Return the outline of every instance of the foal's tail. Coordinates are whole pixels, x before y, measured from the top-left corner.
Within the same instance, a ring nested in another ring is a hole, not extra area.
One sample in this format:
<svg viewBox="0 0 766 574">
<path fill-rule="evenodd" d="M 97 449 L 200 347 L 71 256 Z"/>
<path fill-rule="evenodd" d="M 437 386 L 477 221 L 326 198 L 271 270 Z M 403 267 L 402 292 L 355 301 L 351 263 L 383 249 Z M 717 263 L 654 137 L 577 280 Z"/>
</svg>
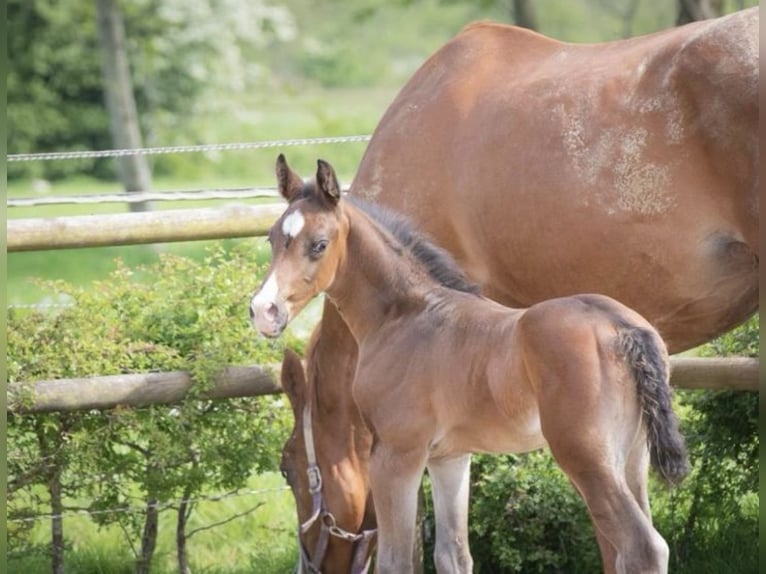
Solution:
<svg viewBox="0 0 766 574">
<path fill-rule="evenodd" d="M 688 473 L 690 468 L 684 441 L 679 429 L 678 420 L 673 410 L 671 401 L 672 393 L 669 383 L 669 369 L 667 353 L 663 342 L 657 334 L 648 329 L 632 326 L 621 330 L 620 345 L 637 384 L 638 394 L 647 431 L 647 437 L 651 464 L 667 484 L 679 484 Z"/>
</svg>

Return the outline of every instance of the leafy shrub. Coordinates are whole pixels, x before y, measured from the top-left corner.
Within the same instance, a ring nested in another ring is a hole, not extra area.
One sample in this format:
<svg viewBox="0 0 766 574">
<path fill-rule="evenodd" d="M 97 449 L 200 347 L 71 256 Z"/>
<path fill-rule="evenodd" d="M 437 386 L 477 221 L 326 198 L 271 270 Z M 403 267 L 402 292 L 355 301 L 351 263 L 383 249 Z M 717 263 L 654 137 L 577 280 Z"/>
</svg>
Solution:
<svg viewBox="0 0 766 574">
<path fill-rule="evenodd" d="M 571 573 L 600 571 L 600 561 L 597 544 L 585 505 L 548 452 L 536 452 L 520 456 L 476 456 L 472 465 L 472 500 L 470 514 L 470 545 L 475 563 L 475 571 L 484 574 L 507 572 L 564 572 Z"/>
<path fill-rule="evenodd" d="M 132 271 L 121 264 L 109 278 L 86 289 L 60 282 L 48 283 L 49 290 L 69 298 L 74 305 L 57 314 L 10 311 L 8 321 L 8 382 L 153 371 L 188 370 L 196 382 L 188 396 L 180 405 L 142 408 L 121 407 L 109 411 L 26 415 L 10 414 L 8 422 L 9 468 L 9 515 L 12 525 L 9 542 L 17 551 L 25 548 L 28 523 L 12 520 L 46 511 L 65 512 L 73 499 L 89 500 L 87 508 L 99 524 L 119 523 L 138 556 L 151 557 L 151 548 L 137 548 L 143 532 L 172 501 L 188 501 L 177 510 L 188 518 L 195 504 L 191 501 L 204 492 L 240 489 L 252 472 L 276 468 L 281 443 L 289 428 L 289 412 L 281 398 L 265 397 L 215 401 L 199 399 L 199 393 L 211 385 L 214 375 L 227 365 L 280 362 L 285 344 L 300 346 L 296 340 L 284 337 L 274 343 L 254 334 L 247 317 L 247 304 L 264 268 L 256 263 L 257 252 L 252 243 L 243 242 L 229 252 L 219 248 L 201 262 L 164 254 L 157 264 Z M 145 505 L 146 512 L 112 513 L 107 510 Z M 178 521 L 182 535 L 184 521 Z"/>
<path fill-rule="evenodd" d="M 758 409 L 758 393 L 733 391 L 680 391 L 678 395 L 678 402 L 685 415 L 682 420 L 682 430 L 687 440 L 693 471 L 681 487 L 672 491 L 656 488 L 653 497 L 656 523 L 671 545 L 671 569 L 678 572 L 698 573 L 727 571 L 736 572 L 758 572 L 758 517 L 752 506 L 757 508 L 759 460 Z M 739 327 L 701 348 L 701 356 L 758 356 L 759 342 L 759 319 L 756 315 Z"/>
</svg>

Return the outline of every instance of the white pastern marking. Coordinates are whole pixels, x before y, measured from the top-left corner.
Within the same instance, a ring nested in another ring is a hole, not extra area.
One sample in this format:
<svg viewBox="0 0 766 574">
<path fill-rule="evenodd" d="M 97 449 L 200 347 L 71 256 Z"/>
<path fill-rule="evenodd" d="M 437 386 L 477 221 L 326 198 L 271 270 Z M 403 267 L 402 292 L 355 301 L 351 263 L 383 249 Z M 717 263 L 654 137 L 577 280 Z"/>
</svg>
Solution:
<svg viewBox="0 0 766 574">
<path fill-rule="evenodd" d="M 290 214 L 283 220 L 282 227 L 283 233 L 290 238 L 296 237 L 302 229 L 305 223 L 305 219 L 299 209 Z"/>
<path fill-rule="evenodd" d="M 253 297 L 251 301 L 251 307 L 254 311 L 261 307 L 265 307 L 272 303 L 276 302 L 279 292 L 277 280 L 273 272 L 268 278 L 261 288 Z"/>
</svg>

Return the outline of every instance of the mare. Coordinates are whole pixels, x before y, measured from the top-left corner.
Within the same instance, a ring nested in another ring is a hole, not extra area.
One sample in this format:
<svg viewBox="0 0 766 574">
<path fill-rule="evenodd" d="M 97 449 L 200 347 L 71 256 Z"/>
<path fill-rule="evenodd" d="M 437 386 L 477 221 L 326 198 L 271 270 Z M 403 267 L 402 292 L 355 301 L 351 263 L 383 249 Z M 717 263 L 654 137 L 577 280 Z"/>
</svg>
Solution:
<svg viewBox="0 0 766 574">
<path fill-rule="evenodd" d="M 511 307 L 527 307 L 546 299 L 579 293 L 604 293 L 638 311 L 657 328 L 674 354 L 720 335 L 752 314 L 758 308 L 758 46 L 759 8 L 753 9 L 624 41 L 581 45 L 560 42 L 521 28 L 487 23 L 470 25 L 427 60 L 396 97 L 377 126 L 351 187 L 351 193 L 404 213 L 452 255 L 488 297 Z M 356 341 L 329 299 L 307 355 L 306 383 L 312 402 L 316 458 L 324 476 L 324 496 L 342 529 L 356 534 L 374 527 L 374 512 L 369 503 L 367 466 L 372 439 L 349 392 L 356 364 Z M 295 496 L 300 519 L 312 514 L 302 420 L 305 402 L 295 395 L 297 418 L 293 439 L 286 443 L 282 461 L 301 485 Z M 359 545 L 332 536 L 323 563 L 325 572 L 349 572 Z M 319 536 L 318 526 L 300 534 L 305 545 L 313 550 Z"/>
<path fill-rule="evenodd" d="M 686 453 L 671 404 L 667 352 L 664 342 L 648 321 L 616 300 L 600 295 L 577 295 L 550 300 L 514 310 L 480 296 L 448 254 L 423 237 L 394 214 L 354 198 L 342 199 L 333 167 L 319 159 L 315 180 L 305 185 L 280 154 L 276 164 L 279 188 L 289 205 L 268 233 L 273 257 L 264 282 L 251 299 L 250 313 L 254 326 L 264 335 L 275 338 L 311 299 L 323 291 L 335 305 L 358 345 L 358 360 L 351 391 L 373 440 L 369 463 L 369 478 L 378 527 L 376 570 L 383 574 L 412 572 L 418 489 L 425 468 L 431 477 L 436 521 L 435 561 L 439 572 L 471 572 L 472 566 L 467 533 L 470 452 L 525 452 L 547 446 L 584 499 L 595 527 L 606 571 L 623 573 L 667 572 L 668 546 L 652 525 L 647 489 L 649 463 L 669 483 L 677 483 L 689 469 Z"/>
</svg>

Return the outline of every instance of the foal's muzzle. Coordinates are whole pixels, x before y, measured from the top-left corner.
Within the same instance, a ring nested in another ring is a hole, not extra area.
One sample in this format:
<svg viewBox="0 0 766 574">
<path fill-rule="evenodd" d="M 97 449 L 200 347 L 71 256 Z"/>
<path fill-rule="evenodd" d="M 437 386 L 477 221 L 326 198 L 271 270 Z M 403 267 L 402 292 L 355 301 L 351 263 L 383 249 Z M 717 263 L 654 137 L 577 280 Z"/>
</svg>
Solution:
<svg viewBox="0 0 766 574">
<path fill-rule="evenodd" d="M 284 330 L 288 322 L 287 311 L 283 308 L 285 307 L 273 302 L 263 304 L 250 305 L 250 317 L 254 327 L 263 335 L 271 338 L 278 337 Z"/>
<path fill-rule="evenodd" d="M 289 313 L 285 303 L 278 293 L 275 279 L 271 276 L 251 299 L 249 311 L 250 317 L 254 327 L 263 335 L 269 337 L 278 337 L 284 330 L 289 320 Z"/>
</svg>

